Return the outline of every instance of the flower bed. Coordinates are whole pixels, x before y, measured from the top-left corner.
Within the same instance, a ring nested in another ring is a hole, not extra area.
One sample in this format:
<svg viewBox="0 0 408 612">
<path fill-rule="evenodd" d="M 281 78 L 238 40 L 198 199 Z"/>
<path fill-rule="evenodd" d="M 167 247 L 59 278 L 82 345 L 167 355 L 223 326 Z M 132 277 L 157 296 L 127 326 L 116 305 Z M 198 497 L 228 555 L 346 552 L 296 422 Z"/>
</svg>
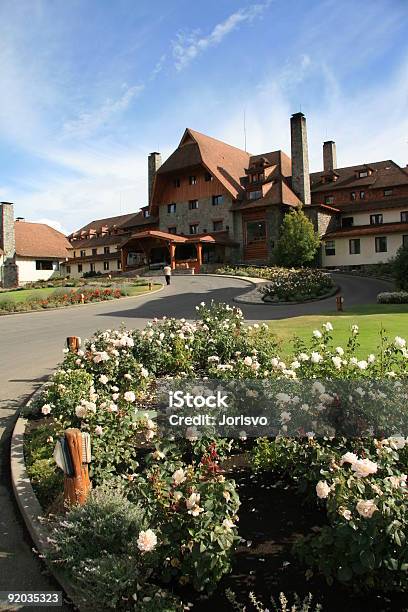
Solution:
<svg viewBox="0 0 408 612">
<path fill-rule="evenodd" d="M 334 287 L 333 282 L 330 275 L 319 270 L 306 268 L 298 269 L 291 269 L 276 267 L 262 268 L 250 267 L 240 268 L 225 267 L 216 271 L 221 274 L 236 275 L 246 277 L 262 278 L 270 282 L 266 285 L 260 286 L 259 291 L 263 297 L 264 301 L 273 302 L 300 302 L 318 298 L 323 296 L 330 292 Z"/>
<path fill-rule="evenodd" d="M 251 452 L 251 441 L 233 440 L 193 435 L 175 441 L 161 434 L 154 412 L 156 380 L 213 377 L 219 380 L 290 381 L 312 380 L 316 400 L 310 411 L 313 418 L 335 402 L 329 391 L 335 380 L 358 381 L 389 380 L 397 392 L 408 373 L 408 352 L 404 338 L 381 339 L 379 354 L 356 359 L 359 329 L 353 325 L 347 347 L 333 347 L 330 322 L 314 332 L 311 341 L 297 346 L 290 359 L 281 360 L 266 326 L 245 326 L 240 310 L 221 304 L 199 305 L 195 323 L 173 319 L 154 320 L 143 331 L 111 330 L 97 333 L 76 353 L 68 353 L 37 406 L 46 423 L 36 436 L 39 448 L 29 439 L 25 456 L 49 461 L 55 440 L 67 427 L 78 427 L 92 435 L 92 458 L 90 473 L 95 490 L 83 508 L 74 508 L 57 522 L 52 536 L 54 562 L 65 569 L 87 599 L 103 609 L 182 610 L 181 601 L 193 601 L 195 610 L 231 610 L 229 600 L 248 604 L 248 592 L 252 587 L 262 600 L 283 590 L 291 595 L 296 587 L 302 596 L 311 590 L 327 600 L 330 610 L 353 610 L 353 596 L 333 581 L 361 589 L 402 592 L 408 588 L 405 538 L 407 534 L 406 491 L 408 448 L 404 437 L 373 440 L 367 433 L 353 439 L 317 439 L 311 431 L 297 439 L 281 437 L 304 409 L 297 396 L 281 393 L 281 435 L 275 440 L 259 440 Z M 48 463 L 41 483 L 41 470 L 36 470 L 36 487 L 48 505 L 57 468 Z M 359 413 L 353 424 L 367 431 Z M 257 473 L 248 468 L 248 450 Z M 211 598 L 202 601 L 194 592 L 204 593 Z M 370 599 L 369 610 L 375 610 L 376 600 Z M 280 584 L 270 585 L 275 572 Z M 343 421 L 352 420 L 352 414 L 346 411 Z M 320 576 L 325 576 L 331 587 L 325 587 Z M 296 538 L 296 558 L 290 549 Z M 301 500 L 308 504 L 300 513 Z M 319 381 L 328 380 L 326 389 Z"/>
<path fill-rule="evenodd" d="M 396 292 L 385 292 L 378 294 L 377 298 L 377 302 L 381 304 L 408 304 L 408 292 L 402 291 L 398 291 L 400 292 L 394 291 Z"/>
</svg>

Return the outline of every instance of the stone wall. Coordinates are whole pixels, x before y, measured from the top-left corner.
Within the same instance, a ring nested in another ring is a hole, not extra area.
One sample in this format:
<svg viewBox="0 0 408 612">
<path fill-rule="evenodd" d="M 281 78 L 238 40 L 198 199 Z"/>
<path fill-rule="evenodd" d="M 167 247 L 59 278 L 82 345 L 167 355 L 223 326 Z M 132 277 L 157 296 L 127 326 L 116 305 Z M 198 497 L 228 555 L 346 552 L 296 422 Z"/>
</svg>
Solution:
<svg viewBox="0 0 408 612">
<path fill-rule="evenodd" d="M 234 235 L 233 218 L 233 214 L 230 209 L 232 204 L 231 199 L 224 195 L 224 199 L 223 203 L 216 206 L 212 205 L 212 197 L 199 199 L 198 202 L 198 209 L 190 210 L 188 201 L 176 202 L 176 213 L 168 213 L 167 209 L 167 205 L 160 205 L 159 226 L 160 230 L 168 232 L 169 228 L 175 227 L 177 234 L 181 234 L 190 235 L 190 224 L 199 223 L 198 233 L 209 233 L 213 232 L 213 221 L 223 221 L 223 230 L 228 230 L 231 238 L 236 239 Z"/>
<path fill-rule="evenodd" d="M 14 208 L 12 203 L 2 202 L 0 205 L 0 246 L 4 252 L 3 264 L 2 268 L 1 279 L 2 286 L 5 288 L 12 288 L 18 286 L 19 279 L 18 274 L 18 267 L 15 262 L 15 253 L 16 249 L 15 244 L 14 215 Z"/>
</svg>

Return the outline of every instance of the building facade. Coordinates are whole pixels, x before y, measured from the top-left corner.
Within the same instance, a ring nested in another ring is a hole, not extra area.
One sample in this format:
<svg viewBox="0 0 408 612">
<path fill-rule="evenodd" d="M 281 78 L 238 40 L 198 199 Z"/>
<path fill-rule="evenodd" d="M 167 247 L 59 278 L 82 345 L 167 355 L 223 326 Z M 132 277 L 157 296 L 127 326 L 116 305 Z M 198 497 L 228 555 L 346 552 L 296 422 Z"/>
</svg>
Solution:
<svg viewBox="0 0 408 612">
<path fill-rule="evenodd" d="M 14 220 L 14 208 L 12 203 L 2 202 L 0 206 L 0 285 L 5 288 L 10 288 L 40 280 L 48 280 L 63 275 L 63 263 L 68 259 L 70 246 L 66 237 L 60 232 L 45 224 L 27 222 L 22 219 Z"/>
<path fill-rule="evenodd" d="M 353 268 L 389 261 L 401 245 L 408 243 L 408 171 L 390 160 L 342 168 L 338 167 L 335 141 L 327 141 L 323 144 L 322 171 L 310 173 L 306 119 L 302 113 L 296 113 L 290 118 L 291 156 L 280 150 L 254 155 L 191 129 L 186 129 L 178 146 L 163 164 L 159 152 L 150 153 L 148 160 L 149 205 L 136 214 L 95 221 L 70 236 L 73 252 L 69 262 L 70 273 L 75 276 L 91 271 L 108 272 L 135 268 L 144 263 L 171 264 L 173 268 L 205 269 L 223 263 L 269 264 L 274 262 L 274 255 L 285 214 L 301 206 L 312 222 L 323 241 L 318 263 L 327 268 Z"/>
</svg>

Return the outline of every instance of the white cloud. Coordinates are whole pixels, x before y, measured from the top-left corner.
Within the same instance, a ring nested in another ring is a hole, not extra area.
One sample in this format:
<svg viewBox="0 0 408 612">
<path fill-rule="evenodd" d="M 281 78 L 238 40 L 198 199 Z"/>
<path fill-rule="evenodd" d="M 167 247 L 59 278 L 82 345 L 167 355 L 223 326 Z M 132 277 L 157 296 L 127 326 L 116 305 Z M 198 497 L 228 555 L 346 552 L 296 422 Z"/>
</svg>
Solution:
<svg viewBox="0 0 408 612">
<path fill-rule="evenodd" d="M 108 99 L 98 108 L 80 113 L 78 117 L 64 123 L 63 128 L 63 135 L 72 138 L 87 138 L 96 132 L 99 128 L 104 127 L 116 116 L 127 109 L 133 100 L 141 94 L 144 89 L 144 85 L 137 85 L 130 87 L 124 85 L 124 92 L 117 100 Z"/>
<path fill-rule="evenodd" d="M 238 27 L 242 22 L 251 22 L 257 17 L 261 16 L 271 3 L 271 0 L 266 0 L 265 2 L 251 5 L 249 7 L 241 9 L 230 15 L 224 21 L 217 24 L 207 36 L 201 36 L 200 30 L 194 30 L 188 33 L 179 32 L 173 44 L 173 54 L 176 69 L 180 71 L 190 64 L 197 56 L 205 51 L 209 48 L 219 45 L 223 39 Z"/>
<path fill-rule="evenodd" d="M 39 223 L 45 224 L 66 235 L 69 233 L 63 226 L 59 221 L 53 219 L 45 218 L 41 218 L 35 221 Z"/>
</svg>

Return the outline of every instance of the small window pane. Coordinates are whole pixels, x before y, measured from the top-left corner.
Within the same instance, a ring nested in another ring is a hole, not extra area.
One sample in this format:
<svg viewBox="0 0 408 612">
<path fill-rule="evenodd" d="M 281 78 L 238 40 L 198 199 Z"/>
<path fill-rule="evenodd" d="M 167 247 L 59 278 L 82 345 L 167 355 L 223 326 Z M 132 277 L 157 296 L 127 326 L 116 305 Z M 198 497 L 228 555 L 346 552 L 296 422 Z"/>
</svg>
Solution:
<svg viewBox="0 0 408 612">
<path fill-rule="evenodd" d="M 360 254 L 360 239 L 351 239 L 349 242 L 349 253 L 352 254 Z"/>
<path fill-rule="evenodd" d="M 262 221 L 248 221 L 246 224 L 246 240 L 247 244 L 255 242 L 262 241 L 266 239 L 266 225 L 265 221 L 261 220 Z"/>
<path fill-rule="evenodd" d="M 383 252 L 387 252 L 387 237 L 383 236 L 384 237 L 376 237 L 375 240 L 375 251 L 378 253 Z"/>
</svg>

